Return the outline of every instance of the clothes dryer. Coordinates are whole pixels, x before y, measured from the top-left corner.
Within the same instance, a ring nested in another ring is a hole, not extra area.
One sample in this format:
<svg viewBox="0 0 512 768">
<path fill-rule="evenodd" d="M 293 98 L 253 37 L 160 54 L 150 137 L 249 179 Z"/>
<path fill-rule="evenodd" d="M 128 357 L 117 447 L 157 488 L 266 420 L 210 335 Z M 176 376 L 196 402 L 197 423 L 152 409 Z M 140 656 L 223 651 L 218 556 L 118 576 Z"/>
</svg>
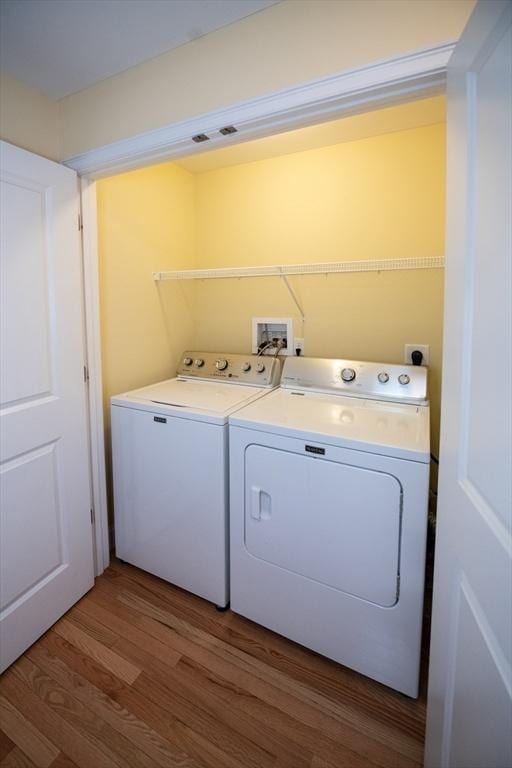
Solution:
<svg viewBox="0 0 512 768">
<path fill-rule="evenodd" d="M 308 358 L 287 358 L 279 389 L 230 415 L 231 609 L 305 646 L 413 697 L 417 696 L 421 640 L 430 452 L 426 367 Z"/>
</svg>

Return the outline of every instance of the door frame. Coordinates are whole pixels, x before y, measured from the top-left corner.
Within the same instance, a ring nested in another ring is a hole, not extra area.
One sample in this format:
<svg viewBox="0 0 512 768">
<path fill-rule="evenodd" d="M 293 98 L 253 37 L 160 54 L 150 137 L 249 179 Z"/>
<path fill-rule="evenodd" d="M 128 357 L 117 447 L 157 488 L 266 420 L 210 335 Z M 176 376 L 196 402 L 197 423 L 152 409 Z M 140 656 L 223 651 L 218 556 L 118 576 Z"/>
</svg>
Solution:
<svg viewBox="0 0 512 768">
<path fill-rule="evenodd" d="M 367 65 L 242 102 L 118 141 L 66 159 L 64 164 L 75 170 L 81 178 L 84 274 L 90 431 L 92 487 L 94 512 L 95 570 L 99 576 L 108 565 L 110 560 L 106 484 L 100 322 L 99 255 L 97 238 L 96 179 L 189 155 L 355 114 L 445 92 L 447 66 L 456 42 L 451 41 L 435 47 L 417 50 L 401 56 L 373 62 Z M 238 131 L 228 136 L 220 135 L 220 128 L 235 125 Z M 196 144 L 191 137 L 203 133 L 210 137 L 207 142 Z"/>
</svg>

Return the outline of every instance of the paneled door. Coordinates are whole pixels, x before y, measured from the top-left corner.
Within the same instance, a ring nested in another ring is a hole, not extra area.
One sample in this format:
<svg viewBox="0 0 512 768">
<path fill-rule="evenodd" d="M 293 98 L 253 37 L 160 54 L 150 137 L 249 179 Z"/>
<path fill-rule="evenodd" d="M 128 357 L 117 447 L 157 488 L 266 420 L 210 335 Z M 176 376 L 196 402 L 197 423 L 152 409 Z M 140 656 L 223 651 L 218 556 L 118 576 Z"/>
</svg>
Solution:
<svg viewBox="0 0 512 768">
<path fill-rule="evenodd" d="M 0 670 L 6 668 L 93 585 L 93 548 L 90 503 L 90 484 L 84 373 L 84 336 L 80 234 L 78 226 L 79 199 L 76 172 L 0 141 L 1 274 L 0 283 Z"/>
<path fill-rule="evenodd" d="M 446 304 L 444 344 L 440 476 L 426 748 L 427 768 L 510 768 L 512 764 L 512 250 L 511 233 L 512 199 L 512 2 L 487 0 L 479 2 L 456 48 L 448 70 L 448 187 L 446 269 Z"/>
</svg>

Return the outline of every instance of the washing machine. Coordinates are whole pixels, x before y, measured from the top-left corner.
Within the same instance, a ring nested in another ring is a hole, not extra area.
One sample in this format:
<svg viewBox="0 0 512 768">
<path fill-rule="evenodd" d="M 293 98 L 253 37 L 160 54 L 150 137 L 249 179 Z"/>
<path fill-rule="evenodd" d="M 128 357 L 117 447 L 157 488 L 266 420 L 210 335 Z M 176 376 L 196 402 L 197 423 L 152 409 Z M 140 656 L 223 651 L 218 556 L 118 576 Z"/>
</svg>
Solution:
<svg viewBox="0 0 512 768">
<path fill-rule="evenodd" d="M 228 416 L 239 408 L 264 396 L 278 384 L 280 376 L 280 360 L 247 355 L 185 352 L 178 367 L 177 377 L 112 397 L 111 412 L 116 555 L 121 559 L 214 603 L 221 608 L 229 603 L 228 519 Z"/>
<path fill-rule="evenodd" d="M 427 368 L 332 359 L 288 358 L 284 365 L 280 389 L 230 415 L 231 610 L 313 650 L 412 697 L 417 697 L 421 641 L 430 453 Z"/>
</svg>

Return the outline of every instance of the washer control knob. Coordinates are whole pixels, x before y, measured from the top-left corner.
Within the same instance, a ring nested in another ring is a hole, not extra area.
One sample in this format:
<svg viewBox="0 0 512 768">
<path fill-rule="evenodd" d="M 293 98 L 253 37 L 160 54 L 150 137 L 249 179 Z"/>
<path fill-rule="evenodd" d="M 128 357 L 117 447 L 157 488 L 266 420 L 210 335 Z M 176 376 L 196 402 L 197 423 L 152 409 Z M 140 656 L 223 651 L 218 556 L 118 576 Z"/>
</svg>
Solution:
<svg viewBox="0 0 512 768">
<path fill-rule="evenodd" d="M 183 364 L 186 366 L 188 366 L 192 365 L 193 360 L 189 357 L 185 357 L 183 360 Z"/>
<path fill-rule="evenodd" d="M 256 369 L 257 373 L 263 373 L 265 370 L 265 366 L 263 363 L 259 363 L 256 365 Z"/>
<path fill-rule="evenodd" d="M 216 366 L 217 370 L 221 371 L 225 370 L 228 366 L 228 362 L 224 359 L 220 359 L 216 361 Z"/>
<path fill-rule="evenodd" d="M 198 368 L 202 368 L 200 367 L 204 366 L 204 360 L 199 358 L 195 360 L 195 366 Z"/>
<path fill-rule="evenodd" d="M 377 377 L 379 382 L 383 384 L 388 382 L 389 381 L 389 377 L 388 373 L 384 372 L 380 372 Z"/>
<path fill-rule="evenodd" d="M 410 382 L 410 378 L 409 375 L 405 374 L 401 374 L 398 378 L 399 383 L 402 385 L 406 385 Z"/>
<path fill-rule="evenodd" d="M 341 372 L 341 377 L 344 382 L 349 382 L 353 381 L 356 377 L 356 373 L 354 369 L 348 368 L 344 368 Z"/>
<path fill-rule="evenodd" d="M 245 372 L 249 372 L 251 369 L 251 364 L 248 362 L 244 362 L 242 365 L 242 370 Z"/>
</svg>

